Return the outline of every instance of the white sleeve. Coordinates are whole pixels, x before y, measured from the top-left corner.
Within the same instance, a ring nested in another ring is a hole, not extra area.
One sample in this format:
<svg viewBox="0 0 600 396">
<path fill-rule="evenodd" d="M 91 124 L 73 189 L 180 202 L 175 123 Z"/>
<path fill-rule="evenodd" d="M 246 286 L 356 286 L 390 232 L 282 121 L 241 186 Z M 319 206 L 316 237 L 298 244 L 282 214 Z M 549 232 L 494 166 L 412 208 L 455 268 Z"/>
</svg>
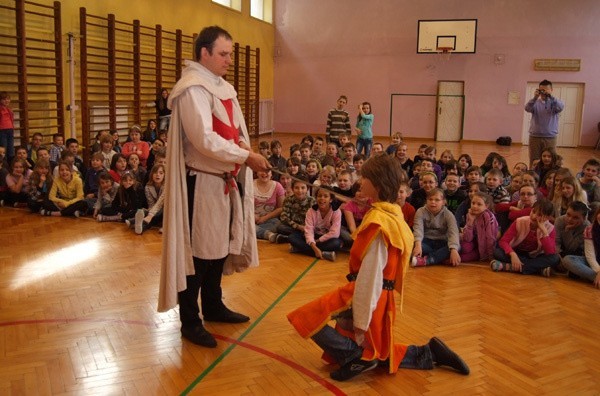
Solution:
<svg viewBox="0 0 600 396">
<path fill-rule="evenodd" d="M 372 313 L 375 309 L 382 292 L 383 280 L 383 270 L 386 266 L 388 255 L 387 248 L 381 233 L 378 233 L 369 247 L 363 259 L 361 267 L 357 276 L 355 288 L 352 302 L 353 318 L 354 327 L 367 331 L 372 317 Z"/>
</svg>

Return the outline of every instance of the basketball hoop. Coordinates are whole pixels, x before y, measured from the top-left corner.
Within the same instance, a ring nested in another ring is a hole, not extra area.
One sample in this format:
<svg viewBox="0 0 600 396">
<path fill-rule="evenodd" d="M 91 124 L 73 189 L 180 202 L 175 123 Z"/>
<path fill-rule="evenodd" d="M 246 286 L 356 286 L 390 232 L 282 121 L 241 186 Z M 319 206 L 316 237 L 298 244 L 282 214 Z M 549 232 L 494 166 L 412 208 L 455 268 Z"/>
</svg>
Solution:
<svg viewBox="0 0 600 396">
<path fill-rule="evenodd" d="M 454 49 L 453 47 L 437 47 L 437 52 L 441 60 L 446 61 L 450 60 L 451 54 Z"/>
</svg>

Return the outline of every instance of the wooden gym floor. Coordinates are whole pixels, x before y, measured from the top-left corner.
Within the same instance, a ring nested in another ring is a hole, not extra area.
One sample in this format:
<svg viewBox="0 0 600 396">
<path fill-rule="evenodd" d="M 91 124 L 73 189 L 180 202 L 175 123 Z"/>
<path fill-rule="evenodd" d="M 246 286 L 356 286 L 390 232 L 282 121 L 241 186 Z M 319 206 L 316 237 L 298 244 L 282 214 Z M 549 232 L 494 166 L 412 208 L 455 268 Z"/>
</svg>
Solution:
<svg viewBox="0 0 600 396">
<path fill-rule="evenodd" d="M 287 322 L 286 313 L 345 281 L 347 255 L 340 254 L 335 263 L 287 253 L 287 245 L 274 245 L 259 240 L 260 268 L 223 278 L 225 304 L 252 317 L 251 323 L 236 325 L 207 323 L 206 327 L 219 339 L 217 349 L 201 348 L 180 339 L 177 309 L 166 313 L 156 313 L 161 237 L 155 228 L 138 237 L 121 223 L 96 223 L 89 219 L 68 219 L 44 217 L 17 209 L 0 207 L 0 395 L 88 395 L 92 394 L 171 395 L 183 393 L 221 395 L 294 394 L 368 394 L 372 395 L 407 394 L 555 394 L 600 395 L 600 345 L 598 341 L 600 293 L 589 284 L 558 276 L 548 278 L 491 272 L 487 263 L 465 264 L 456 268 L 440 267 L 409 269 L 403 314 L 397 313 L 397 338 L 407 343 L 425 344 L 433 334 L 442 338 L 469 363 L 472 375 L 465 377 L 440 367 L 431 371 L 401 370 L 394 376 L 377 369 L 342 384 L 329 379 L 328 373 L 335 368 L 321 363 L 319 349 L 310 341 L 301 339 Z M 451 148 L 454 153 L 469 152 L 479 164 L 490 150 L 501 151 L 510 161 L 527 160 L 526 147 L 499 148 L 492 144 L 438 144 L 438 149 Z M 597 153 L 590 149 L 559 150 L 572 170 L 580 169 L 585 159 Z M 413 156 L 420 141 L 410 141 L 409 152 Z M 285 147 L 300 136 L 283 137 Z"/>
</svg>

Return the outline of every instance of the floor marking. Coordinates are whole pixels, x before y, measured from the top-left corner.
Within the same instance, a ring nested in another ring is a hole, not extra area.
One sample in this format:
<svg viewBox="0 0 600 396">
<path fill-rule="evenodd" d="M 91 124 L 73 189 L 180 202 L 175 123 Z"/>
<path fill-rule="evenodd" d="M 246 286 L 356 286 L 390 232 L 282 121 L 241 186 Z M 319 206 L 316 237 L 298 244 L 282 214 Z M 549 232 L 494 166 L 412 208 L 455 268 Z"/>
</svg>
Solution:
<svg viewBox="0 0 600 396">
<path fill-rule="evenodd" d="M 156 323 L 152 322 L 132 320 L 111 319 L 103 318 L 63 318 L 59 319 L 43 319 L 23 320 L 0 322 L 0 327 L 22 325 L 32 324 L 53 323 L 87 322 L 107 322 L 128 324 L 137 325 L 143 325 L 149 327 L 158 327 Z"/>
<path fill-rule="evenodd" d="M 318 382 L 333 393 L 337 395 L 345 394 L 337 387 L 299 365 L 281 356 L 246 343 L 241 342 L 264 318 L 295 286 L 314 266 L 320 259 L 315 259 L 288 287 L 254 322 L 250 325 L 248 329 L 235 340 L 231 339 L 232 344 L 215 359 L 212 364 L 208 367 L 180 394 L 187 395 L 234 349 L 236 345 L 243 346 L 265 354 L 296 369 L 302 368 L 299 370 Z M 229 341 L 230 339 L 220 336 L 216 337 L 222 339 Z M 308 371 L 311 375 L 307 374 Z"/>
</svg>

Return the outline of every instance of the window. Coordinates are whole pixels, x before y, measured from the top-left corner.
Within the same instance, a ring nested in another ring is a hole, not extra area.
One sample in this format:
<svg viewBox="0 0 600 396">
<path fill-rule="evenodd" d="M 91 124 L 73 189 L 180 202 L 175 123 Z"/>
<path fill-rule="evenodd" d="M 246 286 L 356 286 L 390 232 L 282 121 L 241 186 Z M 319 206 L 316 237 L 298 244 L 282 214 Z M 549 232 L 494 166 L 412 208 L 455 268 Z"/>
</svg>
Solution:
<svg viewBox="0 0 600 396">
<path fill-rule="evenodd" d="M 273 17 L 273 0 L 251 0 L 251 7 L 250 14 L 252 17 L 257 18 L 269 23 L 272 23 Z"/>
<path fill-rule="evenodd" d="M 241 11 L 241 0 L 212 0 L 212 2 L 240 11 Z"/>
</svg>

